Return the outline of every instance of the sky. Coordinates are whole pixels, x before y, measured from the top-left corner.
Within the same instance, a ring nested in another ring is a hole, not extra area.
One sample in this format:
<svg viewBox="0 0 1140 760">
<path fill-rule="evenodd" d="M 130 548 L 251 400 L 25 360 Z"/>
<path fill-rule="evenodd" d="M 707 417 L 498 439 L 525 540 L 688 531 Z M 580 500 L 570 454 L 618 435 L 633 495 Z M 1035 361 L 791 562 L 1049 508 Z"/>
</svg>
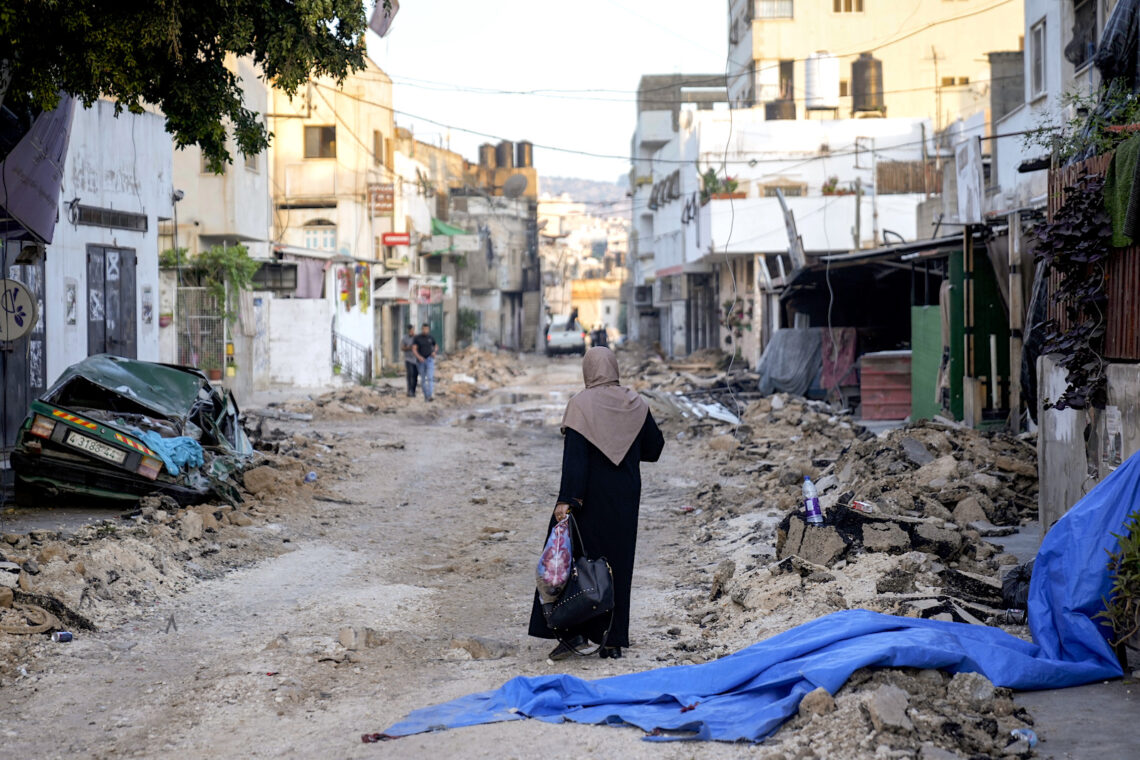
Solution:
<svg viewBox="0 0 1140 760">
<path fill-rule="evenodd" d="M 368 32 L 369 55 L 393 80 L 397 125 L 412 129 L 419 140 L 443 144 L 475 161 L 479 144 L 499 140 L 460 132 L 456 126 L 515 141 L 535 142 L 534 159 L 539 176 L 564 176 L 611 181 L 628 172 L 630 139 L 636 123 L 636 87 L 642 74 L 724 73 L 727 50 L 727 0 L 576 0 L 567 3 L 544 0 L 402 0 L 389 34 L 384 39 Z M 618 158 L 595 158 L 543 148 L 540 144 L 609 155 Z M 576 90 L 542 94 L 505 94 L 487 91 Z"/>
</svg>

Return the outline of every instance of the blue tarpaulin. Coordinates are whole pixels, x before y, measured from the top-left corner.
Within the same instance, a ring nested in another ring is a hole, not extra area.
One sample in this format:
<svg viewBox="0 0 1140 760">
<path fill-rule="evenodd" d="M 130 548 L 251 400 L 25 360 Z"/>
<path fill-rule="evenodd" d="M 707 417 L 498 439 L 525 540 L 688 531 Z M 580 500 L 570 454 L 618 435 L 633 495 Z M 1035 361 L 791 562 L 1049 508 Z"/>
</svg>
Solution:
<svg viewBox="0 0 1140 760">
<path fill-rule="evenodd" d="M 674 734 L 650 738 L 686 738 L 728 741 L 761 741 L 797 712 L 801 697 L 819 686 L 834 694 L 856 670 L 866 667 L 909 667 L 981 672 L 997 685 L 1026 690 L 1060 688 L 1123 675 L 1108 639 L 1109 629 L 1094 619 L 1110 589 L 1106 550 L 1114 550 L 1128 515 L 1140 506 L 1140 456 L 1133 456 L 1072 508 L 1048 533 L 1038 553 L 1030 588 L 1029 622 L 1035 643 L 1026 642 L 999 629 L 959 623 L 897 617 L 861 610 L 837 612 L 790 630 L 721 659 L 699 665 L 672 667 L 590 681 L 568 675 L 513 678 L 497 690 L 474 694 L 415 712 L 383 733 L 391 737 L 522 718 L 636 726 L 648 732 L 659 729 Z"/>
<path fill-rule="evenodd" d="M 166 469 L 171 475 L 179 476 L 183 467 L 197 468 L 204 464 L 204 455 L 202 446 L 192 438 L 184 436 L 164 437 L 153 431 L 140 432 L 134 431 L 149 448 L 153 450 L 162 460 Z"/>
</svg>

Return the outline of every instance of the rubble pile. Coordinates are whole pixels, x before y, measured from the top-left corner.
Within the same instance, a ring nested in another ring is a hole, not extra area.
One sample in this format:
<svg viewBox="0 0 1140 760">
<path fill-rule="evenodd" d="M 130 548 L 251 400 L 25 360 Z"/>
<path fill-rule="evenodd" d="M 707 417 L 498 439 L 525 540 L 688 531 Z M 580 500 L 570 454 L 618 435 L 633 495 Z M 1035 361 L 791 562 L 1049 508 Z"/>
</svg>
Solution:
<svg viewBox="0 0 1140 760">
<path fill-rule="evenodd" d="M 495 352 L 483 350 L 472 346 L 444 356 L 438 363 L 436 369 L 437 379 L 446 384 L 449 391 L 463 394 L 462 386 L 467 386 L 483 392 L 509 384 L 516 377 L 522 374 L 516 354 L 506 352 Z M 466 395 L 473 395 L 467 391 Z"/>
<path fill-rule="evenodd" d="M 928 760 L 953 760 L 957 758 L 1016 758 L 1032 756 L 1026 741 L 1013 738 L 1012 731 L 1033 726 L 1033 718 L 1022 708 L 1016 707 L 1009 689 L 997 688 L 984 676 L 974 673 L 947 674 L 936 670 L 896 669 L 888 670 L 868 669 L 857 671 L 833 697 L 820 687 L 803 698 L 797 715 L 764 744 L 767 758 L 827 758 L 834 760 L 874 757 Z"/>
<path fill-rule="evenodd" d="M 702 629 L 701 638 L 676 641 L 678 657 L 698 660 L 731 652 L 741 638 L 752 642 L 834 611 L 857 608 L 907 616 L 1006 626 L 1014 635 L 1025 635 L 1022 617 L 1009 614 L 1003 602 L 1001 580 L 1017 560 L 986 539 L 1010 533 L 1036 515 L 1037 484 L 1034 448 L 1018 438 L 934 422 L 922 422 L 877 436 L 823 404 L 781 394 L 750 403 L 739 426 L 690 424 L 679 434 L 694 433 L 705 450 L 720 463 L 720 473 L 747 482 L 747 499 L 716 482 L 702 487 L 686 510 L 695 524 L 693 539 L 721 557 L 715 571 L 697 572 L 697 591 L 684 602 L 691 621 Z M 808 526 L 802 518 L 801 485 L 805 474 L 815 480 L 824 512 L 823 526 Z"/>
</svg>

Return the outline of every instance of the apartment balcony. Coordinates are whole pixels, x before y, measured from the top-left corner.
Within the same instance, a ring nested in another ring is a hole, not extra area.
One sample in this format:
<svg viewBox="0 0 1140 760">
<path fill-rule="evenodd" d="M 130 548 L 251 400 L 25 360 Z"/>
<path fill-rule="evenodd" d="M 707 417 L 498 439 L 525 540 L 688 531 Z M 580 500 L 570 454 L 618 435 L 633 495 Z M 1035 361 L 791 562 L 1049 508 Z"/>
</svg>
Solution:
<svg viewBox="0 0 1140 760">
<path fill-rule="evenodd" d="M 675 135 L 672 111 L 642 111 L 638 117 L 637 138 L 639 147 L 652 150 L 656 150 L 667 144 Z"/>
<path fill-rule="evenodd" d="M 335 161 L 328 160 L 286 164 L 284 173 L 285 177 L 284 188 L 285 194 L 289 199 L 312 198 L 326 198 L 335 197 L 337 193 L 337 166 Z"/>
</svg>

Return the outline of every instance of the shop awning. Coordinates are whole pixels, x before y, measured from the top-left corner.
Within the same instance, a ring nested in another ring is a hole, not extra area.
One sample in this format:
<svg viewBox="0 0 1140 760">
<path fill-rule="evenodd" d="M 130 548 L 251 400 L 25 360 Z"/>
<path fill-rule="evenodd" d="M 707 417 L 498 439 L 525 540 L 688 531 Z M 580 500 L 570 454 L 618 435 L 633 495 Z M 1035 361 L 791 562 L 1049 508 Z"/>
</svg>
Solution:
<svg viewBox="0 0 1140 760">
<path fill-rule="evenodd" d="M 433 217 L 431 225 L 431 232 L 433 236 L 445 236 L 464 235 L 469 234 L 467 231 L 452 225 Z"/>
</svg>

